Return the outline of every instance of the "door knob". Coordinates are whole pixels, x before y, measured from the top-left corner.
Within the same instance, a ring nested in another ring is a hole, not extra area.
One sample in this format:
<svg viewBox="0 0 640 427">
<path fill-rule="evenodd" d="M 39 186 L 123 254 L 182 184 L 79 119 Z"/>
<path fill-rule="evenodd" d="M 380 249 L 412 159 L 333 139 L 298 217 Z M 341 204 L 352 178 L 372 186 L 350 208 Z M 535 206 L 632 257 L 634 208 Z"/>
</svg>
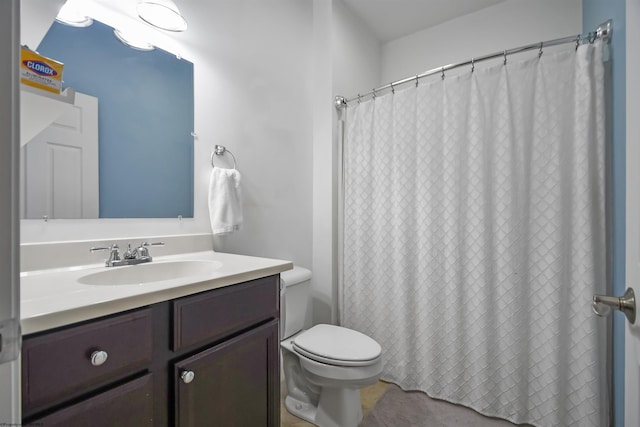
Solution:
<svg viewBox="0 0 640 427">
<path fill-rule="evenodd" d="M 182 381 L 186 384 L 192 382 L 195 376 L 195 374 L 193 371 L 187 370 L 182 372 L 180 376 Z"/>
<path fill-rule="evenodd" d="M 97 350 L 91 354 L 90 359 L 92 365 L 95 366 L 99 366 L 105 363 L 108 357 L 107 351 Z"/>
<path fill-rule="evenodd" d="M 636 308 L 635 295 L 632 288 L 628 288 L 622 297 L 614 297 L 602 295 L 594 295 L 593 298 L 592 308 L 595 314 L 599 316 L 606 316 L 610 314 L 612 308 L 623 312 L 630 323 L 634 325 L 636 317 Z"/>
</svg>

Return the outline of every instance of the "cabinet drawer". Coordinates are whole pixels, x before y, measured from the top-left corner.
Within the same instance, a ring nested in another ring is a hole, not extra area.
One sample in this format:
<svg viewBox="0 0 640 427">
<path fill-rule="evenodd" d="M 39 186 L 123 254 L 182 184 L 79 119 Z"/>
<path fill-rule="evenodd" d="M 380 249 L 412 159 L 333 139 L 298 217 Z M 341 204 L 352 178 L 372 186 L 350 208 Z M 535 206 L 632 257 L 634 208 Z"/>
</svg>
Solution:
<svg viewBox="0 0 640 427">
<path fill-rule="evenodd" d="M 179 299 L 174 302 L 173 316 L 174 322 L 174 331 L 173 350 L 176 351 L 197 344 L 220 339 L 264 321 L 279 317 L 279 276 L 276 275 L 191 296 Z"/>
<path fill-rule="evenodd" d="M 69 328 L 39 336 L 25 338 L 22 351 L 22 394 L 23 414 L 27 416 L 37 411 L 48 407 L 85 392 L 90 388 L 108 384 L 144 369 L 150 363 L 152 352 L 151 309 L 144 309 L 133 312 Z M 106 361 L 98 366 L 92 363 L 92 354 L 97 351 L 104 351 L 107 355 Z"/>
<path fill-rule="evenodd" d="M 68 427 L 73 426 L 112 427 L 136 427 L 153 426 L 153 399 L 151 373 L 140 378 L 71 406 L 55 412 L 47 416 L 28 423 L 30 425 L 39 425 L 47 427 L 60 426 Z"/>
</svg>

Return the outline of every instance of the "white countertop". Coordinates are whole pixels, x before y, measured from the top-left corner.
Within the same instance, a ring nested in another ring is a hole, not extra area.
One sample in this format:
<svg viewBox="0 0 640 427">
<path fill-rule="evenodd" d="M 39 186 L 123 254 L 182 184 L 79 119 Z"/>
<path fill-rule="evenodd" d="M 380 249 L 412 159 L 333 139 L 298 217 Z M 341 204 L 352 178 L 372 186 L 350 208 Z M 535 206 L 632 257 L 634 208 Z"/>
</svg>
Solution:
<svg viewBox="0 0 640 427">
<path fill-rule="evenodd" d="M 293 264 L 288 261 L 206 251 L 158 257 L 154 257 L 153 263 L 157 263 L 184 260 L 207 260 L 220 262 L 220 266 L 211 274 L 133 285 L 89 285 L 78 282 L 79 277 L 113 268 L 134 268 L 136 267 L 106 267 L 102 264 L 25 272 L 21 274 L 21 328 L 24 335 L 148 305 L 208 290 L 222 287 L 276 274 L 293 268 Z"/>
</svg>

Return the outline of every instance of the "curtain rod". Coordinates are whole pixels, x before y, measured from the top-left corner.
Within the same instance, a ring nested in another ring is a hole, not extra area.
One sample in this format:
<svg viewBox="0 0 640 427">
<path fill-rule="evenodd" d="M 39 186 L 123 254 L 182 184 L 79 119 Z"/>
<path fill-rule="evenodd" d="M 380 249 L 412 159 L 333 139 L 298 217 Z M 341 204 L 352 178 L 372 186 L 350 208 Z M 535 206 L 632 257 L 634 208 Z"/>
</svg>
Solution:
<svg viewBox="0 0 640 427">
<path fill-rule="evenodd" d="M 372 96 L 375 98 L 378 92 L 388 89 L 394 91 L 396 86 L 415 81 L 417 85 L 419 79 L 440 73 L 444 79 L 445 71 L 465 66 L 471 65 L 472 71 L 476 63 L 496 58 L 503 57 L 506 65 L 508 55 L 519 53 L 535 49 L 539 49 L 539 57 L 542 53 L 542 48 L 574 42 L 577 47 L 582 41 L 586 40 L 592 44 L 597 38 L 609 43 L 611 39 L 612 27 L 612 20 L 608 20 L 597 28 L 596 31 L 577 35 L 571 36 L 535 43 L 482 56 L 462 62 L 447 65 L 429 70 L 421 74 L 399 80 L 393 82 L 348 99 L 342 96 L 335 96 L 335 107 L 339 109 L 347 108 L 349 102 L 356 101 L 361 101 L 363 97 Z"/>
</svg>

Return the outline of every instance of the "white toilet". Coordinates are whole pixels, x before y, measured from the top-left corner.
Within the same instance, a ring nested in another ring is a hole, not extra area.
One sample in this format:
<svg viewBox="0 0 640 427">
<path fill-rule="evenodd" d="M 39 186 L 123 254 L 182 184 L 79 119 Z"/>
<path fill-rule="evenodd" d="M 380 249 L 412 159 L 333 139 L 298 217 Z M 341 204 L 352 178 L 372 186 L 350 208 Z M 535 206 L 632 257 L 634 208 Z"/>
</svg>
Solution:
<svg viewBox="0 0 640 427">
<path fill-rule="evenodd" d="M 356 427 L 362 420 L 360 388 L 373 384 L 378 380 L 382 372 L 381 346 L 373 339 L 357 331 L 337 326 L 321 324 L 304 331 L 305 318 L 307 311 L 311 271 L 300 267 L 293 267 L 295 269 L 281 273 L 281 346 L 287 390 L 285 405 L 289 413 L 321 427 Z"/>
</svg>

